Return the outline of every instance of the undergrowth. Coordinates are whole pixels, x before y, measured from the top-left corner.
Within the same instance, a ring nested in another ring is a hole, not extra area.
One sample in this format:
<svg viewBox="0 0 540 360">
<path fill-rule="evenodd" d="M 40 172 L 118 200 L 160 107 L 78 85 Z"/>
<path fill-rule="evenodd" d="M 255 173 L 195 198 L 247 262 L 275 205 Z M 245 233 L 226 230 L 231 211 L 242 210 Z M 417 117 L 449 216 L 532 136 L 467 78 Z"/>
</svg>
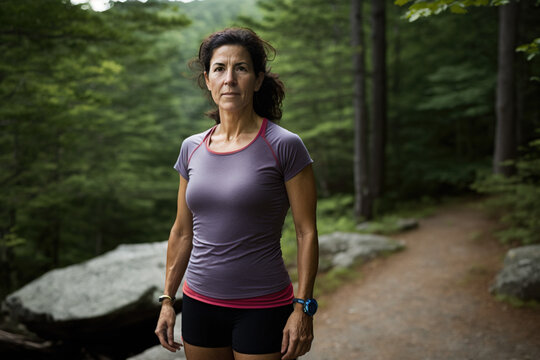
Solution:
<svg viewBox="0 0 540 360">
<path fill-rule="evenodd" d="M 435 209 L 442 204 L 445 204 L 462 200 L 454 198 L 443 198 L 435 199 L 426 197 L 413 202 L 404 202 L 396 206 L 392 212 L 382 213 L 369 222 L 368 226 L 360 230 L 357 228 L 358 224 L 354 217 L 353 209 L 354 205 L 354 199 L 353 195 L 346 194 L 342 195 L 337 195 L 331 198 L 319 199 L 317 205 L 317 227 L 319 236 L 337 231 L 348 232 L 368 233 L 386 235 L 394 234 L 399 231 L 398 220 L 406 218 L 411 218 L 418 219 L 426 217 L 434 213 Z M 295 230 L 291 212 L 286 217 L 282 233 L 282 249 L 284 260 L 288 267 L 292 267 L 296 262 L 297 247 Z"/>
<path fill-rule="evenodd" d="M 532 300 L 525 301 L 513 296 L 506 295 L 500 294 L 496 294 L 498 295 L 495 295 L 496 300 L 506 303 L 513 307 L 518 308 L 525 308 L 540 309 L 540 304 L 538 301 Z"/>
<path fill-rule="evenodd" d="M 498 218 L 505 227 L 494 234 L 504 244 L 517 243 L 523 245 L 540 243 L 540 196 L 540 138 L 529 143 L 528 149 L 523 149 L 524 155 L 516 161 L 507 161 L 507 165 L 514 166 L 516 171 L 515 175 L 506 177 L 501 175 L 483 174 L 478 174 L 476 182 L 471 187 L 479 193 L 493 195 L 485 203 L 485 208 Z"/>
<path fill-rule="evenodd" d="M 316 286 L 314 290 L 314 297 L 322 299 L 319 302 L 319 306 L 324 307 L 326 306 L 325 299 L 320 295 L 331 293 L 335 291 L 344 284 L 351 280 L 359 278 L 363 274 L 358 270 L 358 266 L 351 268 L 346 268 L 340 267 L 334 268 L 329 271 L 325 273 L 321 274 L 317 277 Z"/>
</svg>

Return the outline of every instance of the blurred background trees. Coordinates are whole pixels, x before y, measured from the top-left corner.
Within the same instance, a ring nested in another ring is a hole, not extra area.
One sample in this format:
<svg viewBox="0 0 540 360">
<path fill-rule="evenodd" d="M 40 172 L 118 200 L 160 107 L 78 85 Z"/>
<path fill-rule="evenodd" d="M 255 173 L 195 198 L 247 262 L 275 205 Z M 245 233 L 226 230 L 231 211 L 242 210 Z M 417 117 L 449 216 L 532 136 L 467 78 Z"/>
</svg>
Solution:
<svg viewBox="0 0 540 360">
<path fill-rule="evenodd" d="M 358 48 L 351 35 L 351 6 L 354 2 L 362 10 L 364 105 L 365 137 L 356 146 L 366 146 L 365 177 L 374 173 L 373 166 L 380 166 L 380 196 L 371 198 L 371 214 L 375 219 L 408 203 L 468 193 L 473 191 L 496 193 L 510 226 L 504 236 L 509 241 L 539 242 L 535 212 L 540 199 L 537 131 L 540 127 L 540 68 L 536 39 L 540 36 L 539 9 L 536 1 L 521 1 L 516 8 L 516 44 L 522 52 L 514 53 L 515 98 L 515 151 L 512 176 L 492 177 L 497 117 L 496 113 L 499 7 L 492 6 L 471 7 L 467 2 L 424 1 L 401 7 L 388 1 L 384 5 L 386 99 L 378 106 L 376 85 L 381 85 L 373 37 L 372 2 L 343 0 L 207 0 L 188 3 L 160 1 L 113 3 L 109 11 L 95 12 L 64 0 L 5 0 L 0 3 L 0 210 L 0 246 L 1 294 L 5 294 L 50 269 L 87 259 L 121 244 L 165 240 L 174 217 L 178 175 L 172 170 L 182 139 L 213 125 L 203 114 L 210 106 L 187 64 L 196 55 L 201 40 L 211 32 L 230 25 L 251 27 L 279 50 L 271 70 L 280 74 L 288 89 L 281 125 L 300 134 L 313 156 L 322 212 L 335 225 L 359 220 L 353 213 L 355 188 L 354 164 L 355 152 L 355 60 Z M 373 118 L 382 111 L 384 117 L 383 146 L 376 157 Z M 462 15 L 436 10 L 440 6 L 467 13 Z"/>
</svg>

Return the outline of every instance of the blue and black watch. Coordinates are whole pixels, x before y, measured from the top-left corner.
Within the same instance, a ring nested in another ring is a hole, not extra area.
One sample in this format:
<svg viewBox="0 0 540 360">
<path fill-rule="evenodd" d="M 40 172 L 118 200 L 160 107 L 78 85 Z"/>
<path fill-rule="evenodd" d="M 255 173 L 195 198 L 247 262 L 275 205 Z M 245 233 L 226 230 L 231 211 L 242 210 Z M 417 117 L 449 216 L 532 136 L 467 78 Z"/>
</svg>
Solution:
<svg viewBox="0 0 540 360">
<path fill-rule="evenodd" d="M 297 298 L 293 298 L 293 303 L 299 303 L 303 305 L 302 308 L 304 312 L 305 313 L 310 316 L 312 316 L 316 313 L 318 308 L 318 304 L 316 300 L 311 298 L 312 299 L 305 299 L 307 300 Z"/>
</svg>

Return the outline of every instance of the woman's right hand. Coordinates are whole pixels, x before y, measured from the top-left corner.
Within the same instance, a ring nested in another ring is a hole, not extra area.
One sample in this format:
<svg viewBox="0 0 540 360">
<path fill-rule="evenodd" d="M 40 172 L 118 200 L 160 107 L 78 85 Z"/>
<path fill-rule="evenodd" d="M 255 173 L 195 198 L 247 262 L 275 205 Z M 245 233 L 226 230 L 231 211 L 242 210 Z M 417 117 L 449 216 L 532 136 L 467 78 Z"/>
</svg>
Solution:
<svg viewBox="0 0 540 360">
<path fill-rule="evenodd" d="M 162 346 L 171 352 L 175 352 L 181 348 L 182 344 L 180 343 L 174 342 L 174 328 L 176 320 L 176 314 L 174 309 L 172 305 L 169 301 L 165 300 L 166 302 L 163 303 L 155 332 L 159 339 Z"/>
<path fill-rule="evenodd" d="M 188 181 L 180 175 L 180 179 L 178 196 L 177 217 L 171 229 L 167 247 L 167 255 L 164 294 L 176 294 L 180 285 L 189 261 L 192 247 L 193 229 L 193 223 L 192 214 L 187 205 L 185 197 Z M 162 346 L 171 352 L 175 352 L 182 347 L 181 343 L 174 342 L 174 328 L 176 320 L 176 315 L 171 299 L 164 299 L 162 305 L 160 314 L 155 332 Z"/>
</svg>

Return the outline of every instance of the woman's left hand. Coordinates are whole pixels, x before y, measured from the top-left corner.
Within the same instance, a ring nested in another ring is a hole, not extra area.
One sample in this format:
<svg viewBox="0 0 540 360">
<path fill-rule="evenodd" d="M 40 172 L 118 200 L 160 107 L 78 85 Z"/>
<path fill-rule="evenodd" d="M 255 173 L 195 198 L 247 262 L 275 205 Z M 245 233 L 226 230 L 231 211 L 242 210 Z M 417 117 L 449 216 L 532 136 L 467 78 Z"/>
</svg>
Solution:
<svg viewBox="0 0 540 360">
<path fill-rule="evenodd" d="M 292 314 L 291 314 L 283 331 L 283 337 L 281 351 L 282 355 L 282 360 L 287 360 L 294 359 L 305 354 L 310 350 L 313 339 L 313 318 L 303 312 L 297 304 L 295 308 Z"/>
</svg>

